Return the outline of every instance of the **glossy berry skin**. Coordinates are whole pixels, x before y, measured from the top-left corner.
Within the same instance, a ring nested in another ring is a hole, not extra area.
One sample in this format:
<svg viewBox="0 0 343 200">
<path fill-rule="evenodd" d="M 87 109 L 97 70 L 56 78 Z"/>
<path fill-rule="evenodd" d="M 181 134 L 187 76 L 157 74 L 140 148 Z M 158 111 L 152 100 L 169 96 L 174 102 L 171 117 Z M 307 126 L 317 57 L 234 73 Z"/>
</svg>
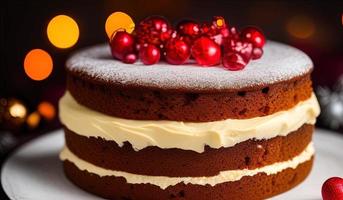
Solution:
<svg viewBox="0 0 343 200">
<path fill-rule="evenodd" d="M 343 200 L 343 179 L 339 177 L 332 177 L 325 181 L 322 187 L 322 189 L 321 191 L 323 200 Z"/>
<path fill-rule="evenodd" d="M 224 52 L 227 52 L 232 51 L 238 53 L 242 56 L 244 60 L 248 62 L 252 57 L 253 47 L 253 46 L 251 43 L 247 42 L 243 42 L 243 41 L 231 39 L 224 42 Z"/>
<path fill-rule="evenodd" d="M 122 60 L 124 63 L 131 64 L 135 63 L 137 59 L 137 55 L 132 53 L 130 54 L 126 54 L 128 55 L 124 56 L 123 60 Z"/>
<path fill-rule="evenodd" d="M 240 40 L 240 33 L 237 29 L 236 27 L 231 27 L 229 30 L 230 38 L 233 40 Z"/>
<path fill-rule="evenodd" d="M 124 31 L 117 31 L 119 32 L 115 32 L 110 41 L 110 45 L 112 56 L 117 59 L 122 60 L 123 60 L 124 56 L 128 54 L 134 53 L 135 43 L 134 39 L 132 35 Z"/>
<path fill-rule="evenodd" d="M 253 46 L 251 43 L 233 39 L 229 39 L 224 42 L 224 54 L 222 60 L 223 66 L 228 69 L 234 71 L 240 70 L 244 68 L 249 62 L 252 58 Z"/>
<path fill-rule="evenodd" d="M 263 54 L 263 49 L 261 48 L 255 47 L 254 49 L 253 47 L 251 58 L 252 56 L 253 61 L 254 60 L 261 58 Z"/>
<path fill-rule="evenodd" d="M 221 51 L 220 46 L 210 39 L 206 37 L 201 37 L 196 40 L 195 40 L 193 45 L 191 49 L 191 53 L 193 57 L 199 65 L 207 66 L 211 66 L 219 64 L 220 62 L 221 55 Z"/>
<path fill-rule="evenodd" d="M 222 60 L 223 66 L 227 69 L 232 71 L 236 71 L 241 70 L 248 64 L 249 60 L 244 59 L 244 58 L 240 53 L 232 51 L 230 51 L 225 53 Z"/>
<path fill-rule="evenodd" d="M 177 26 L 177 32 L 182 36 L 190 36 L 191 38 L 195 38 L 199 36 L 200 34 L 200 26 L 197 22 L 189 20 L 185 20 L 180 22 L 179 22 Z"/>
<path fill-rule="evenodd" d="M 155 46 L 151 44 L 146 44 L 148 45 L 142 45 L 144 46 L 140 47 L 139 53 L 139 57 L 144 64 L 147 65 L 151 65 L 157 63 L 160 59 L 160 49 Z"/>
<path fill-rule="evenodd" d="M 252 43 L 254 47 L 262 48 L 264 46 L 265 42 L 265 37 L 263 33 L 257 28 L 253 27 L 247 27 L 243 29 L 240 35 L 241 39 L 244 41 Z"/>
<path fill-rule="evenodd" d="M 172 28 L 169 22 L 164 18 L 160 16 L 152 16 L 146 18 L 140 22 L 137 28 L 136 32 L 137 40 L 139 44 L 143 44 L 147 43 L 155 45 L 155 46 L 159 47 L 165 43 L 171 36 L 172 32 Z"/>
<path fill-rule="evenodd" d="M 180 39 L 172 39 L 166 44 L 165 49 L 165 58 L 167 62 L 171 64 L 178 65 L 183 64 L 190 56 L 190 49 L 187 43 Z"/>
</svg>

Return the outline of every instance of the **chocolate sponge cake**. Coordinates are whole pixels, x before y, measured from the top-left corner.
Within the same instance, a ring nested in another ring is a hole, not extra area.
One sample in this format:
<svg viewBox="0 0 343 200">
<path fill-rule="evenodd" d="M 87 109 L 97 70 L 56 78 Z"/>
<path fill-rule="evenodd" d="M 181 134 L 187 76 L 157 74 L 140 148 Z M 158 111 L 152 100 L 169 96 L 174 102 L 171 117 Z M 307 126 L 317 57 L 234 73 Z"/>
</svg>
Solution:
<svg viewBox="0 0 343 200">
<path fill-rule="evenodd" d="M 244 70 L 232 72 L 219 67 L 198 67 L 192 63 L 176 66 L 161 62 L 151 66 L 146 66 L 138 62 L 134 64 L 127 64 L 111 59 L 109 46 L 101 45 L 83 50 L 71 57 L 66 64 L 67 78 L 67 91 L 60 101 L 60 118 L 64 126 L 66 144 L 60 155 L 66 175 L 74 184 L 87 191 L 108 199 L 138 200 L 147 199 L 189 199 L 193 200 L 262 199 L 267 198 L 289 190 L 304 180 L 311 170 L 314 154 L 312 135 L 316 118 L 319 114 L 319 106 L 312 90 L 311 73 L 313 66 L 311 60 L 303 52 L 284 44 L 268 41 L 264 48 L 264 54 L 262 58 L 248 64 Z"/>
</svg>

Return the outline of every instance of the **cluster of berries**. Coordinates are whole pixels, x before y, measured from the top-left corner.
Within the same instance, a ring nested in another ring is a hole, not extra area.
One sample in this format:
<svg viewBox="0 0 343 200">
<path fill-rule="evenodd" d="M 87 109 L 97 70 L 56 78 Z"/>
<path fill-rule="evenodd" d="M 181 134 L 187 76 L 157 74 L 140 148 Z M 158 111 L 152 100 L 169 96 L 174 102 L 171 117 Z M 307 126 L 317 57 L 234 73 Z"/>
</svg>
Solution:
<svg viewBox="0 0 343 200">
<path fill-rule="evenodd" d="M 196 63 L 202 66 L 214 66 L 222 63 L 223 67 L 232 70 L 241 70 L 252 60 L 259 59 L 263 53 L 263 47 L 265 43 L 265 38 L 262 32 L 255 27 L 246 27 L 240 32 L 234 27 L 228 25 L 223 17 L 217 16 L 213 17 L 211 22 L 200 23 L 190 20 L 184 20 L 178 23 L 175 29 L 165 18 L 158 16 L 151 16 L 141 21 L 132 34 L 128 33 L 124 30 L 118 30 L 114 32 L 110 40 L 111 51 L 114 58 L 118 59 L 126 63 L 134 63 L 139 58 L 144 64 L 149 65 L 155 64 L 162 59 L 171 64 L 178 65 L 185 63 L 188 59 L 194 59 Z"/>
</svg>

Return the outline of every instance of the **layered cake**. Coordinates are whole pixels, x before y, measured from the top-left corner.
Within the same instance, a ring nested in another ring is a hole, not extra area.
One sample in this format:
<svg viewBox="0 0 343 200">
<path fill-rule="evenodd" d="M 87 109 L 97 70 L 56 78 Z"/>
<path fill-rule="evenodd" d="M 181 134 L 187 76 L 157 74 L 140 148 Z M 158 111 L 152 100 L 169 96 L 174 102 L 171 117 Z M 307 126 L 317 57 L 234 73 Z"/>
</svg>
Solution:
<svg viewBox="0 0 343 200">
<path fill-rule="evenodd" d="M 220 67 L 200 67 L 193 63 L 189 63 L 176 66 L 161 62 L 148 66 L 144 65 L 139 61 L 133 64 L 126 64 L 111 58 L 111 50 L 106 44 L 89 48 L 74 54 L 66 63 L 67 79 L 67 91 L 60 101 L 60 118 L 64 126 L 66 144 L 60 155 L 66 176 L 76 185 L 89 192 L 105 198 L 130 200 L 139 199 L 190 199 L 194 200 L 251 199 L 261 199 L 270 197 L 288 190 L 302 182 L 310 172 L 314 157 L 312 138 L 314 124 L 319 113 L 319 107 L 312 89 L 310 77 L 313 65 L 308 56 L 293 47 L 269 40 L 264 47 L 264 54 L 262 58 L 249 63 L 243 70 L 233 72 Z"/>
</svg>

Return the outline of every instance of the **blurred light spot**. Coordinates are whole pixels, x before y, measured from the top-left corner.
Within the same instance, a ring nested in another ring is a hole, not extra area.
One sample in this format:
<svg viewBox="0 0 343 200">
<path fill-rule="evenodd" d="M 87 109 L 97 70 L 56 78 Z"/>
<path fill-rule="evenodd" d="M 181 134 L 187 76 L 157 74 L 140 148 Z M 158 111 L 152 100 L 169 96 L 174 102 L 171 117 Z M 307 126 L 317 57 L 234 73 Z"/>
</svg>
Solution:
<svg viewBox="0 0 343 200">
<path fill-rule="evenodd" d="M 314 34 L 315 30 L 315 25 L 313 20 L 307 16 L 302 15 L 298 15 L 291 18 L 288 22 L 286 26 L 286 28 L 289 34 L 294 37 L 301 39 L 306 39 L 310 37 Z"/>
<path fill-rule="evenodd" d="M 38 112 L 34 112 L 32 113 L 28 116 L 26 121 L 28 126 L 28 127 L 32 129 L 37 127 L 39 125 L 40 121 L 40 116 Z"/>
<path fill-rule="evenodd" d="M 224 19 L 217 19 L 216 22 L 217 26 L 220 27 L 224 25 Z"/>
<path fill-rule="evenodd" d="M 127 31 L 125 32 L 132 33 L 135 27 L 135 25 L 131 17 L 125 13 L 121 12 L 113 12 L 107 19 L 105 25 L 105 30 L 108 37 L 109 38 L 111 38 L 112 34 L 116 31 L 120 29 L 123 29 Z"/>
<path fill-rule="evenodd" d="M 46 79 L 51 73 L 53 68 L 53 62 L 51 56 L 45 51 L 41 49 L 32 49 L 26 56 L 24 60 L 24 68 L 25 72 L 31 79 L 39 81 L 40 80 Z"/>
<path fill-rule="evenodd" d="M 38 111 L 41 116 L 47 120 L 52 120 L 55 116 L 55 110 L 54 106 L 51 103 L 45 101 L 41 102 L 38 106 Z"/>
<path fill-rule="evenodd" d="M 18 102 L 14 102 L 9 108 L 9 112 L 12 117 L 17 118 L 24 118 L 26 115 L 27 111 L 24 105 Z"/>
<path fill-rule="evenodd" d="M 64 15 L 59 15 L 55 17 L 49 22 L 47 29 L 47 33 L 49 41 L 55 46 L 59 48 L 68 48 L 72 46 L 78 41 L 79 35 L 79 28 L 76 22 L 71 17 Z"/>
</svg>

